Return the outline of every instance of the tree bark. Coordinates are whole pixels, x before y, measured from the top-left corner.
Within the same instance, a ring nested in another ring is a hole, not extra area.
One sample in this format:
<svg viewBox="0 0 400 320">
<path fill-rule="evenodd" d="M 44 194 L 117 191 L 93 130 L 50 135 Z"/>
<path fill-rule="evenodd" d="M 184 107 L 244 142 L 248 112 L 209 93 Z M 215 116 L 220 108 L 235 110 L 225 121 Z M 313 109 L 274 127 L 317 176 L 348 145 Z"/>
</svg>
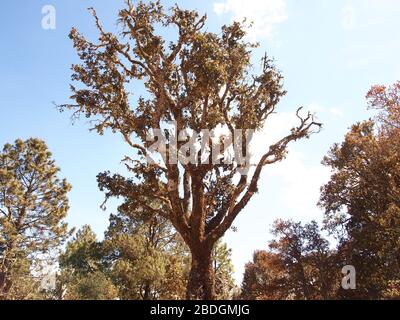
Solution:
<svg viewBox="0 0 400 320">
<path fill-rule="evenodd" d="M 151 288 L 150 281 L 146 281 L 143 291 L 143 292 L 142 296 L 143 300 L 151 300 Z"/>
<path fill-rule="evenodd" d="M 195 248 L 191 248 L 192 256 L 191 268 L 187 288 L 186 295 L 186 299 L 191 300 L 215 300 L 215 277 L 214 272 L 212 266 L 212 260 L 211 255 L 212 249 L 202 249 L 197 247 Z"/>
<path fill-rule="evenodd" d="M 6 260 L 4 264 L 4 270 L 0 271 L 0 300 L 7 300 L 8 294 L 12 286 L 12 282 L 10 278 L 10 265 L 9 261 Z"/>
<path fill-rule="evenodd" d="M 5 290 L 6 282 L 6 274 L 4 272 L 0 272 L 0 300 L 5 300 L 6 294 Z"/>
<path fill-rule="evenodd" d="M 16 246 L 15 240 L 7 244 L 7 248 L 6 249 L 3 253 L 3 260 L 1 264 L 0 273 L 0 300 L 6 300 L 8 296 L 8 294 L 13 284 L 12 279 L 11 281 L 10 276 L 12 268 L 12 260 L 14 257 L 12 254 Z"/>
</svg>

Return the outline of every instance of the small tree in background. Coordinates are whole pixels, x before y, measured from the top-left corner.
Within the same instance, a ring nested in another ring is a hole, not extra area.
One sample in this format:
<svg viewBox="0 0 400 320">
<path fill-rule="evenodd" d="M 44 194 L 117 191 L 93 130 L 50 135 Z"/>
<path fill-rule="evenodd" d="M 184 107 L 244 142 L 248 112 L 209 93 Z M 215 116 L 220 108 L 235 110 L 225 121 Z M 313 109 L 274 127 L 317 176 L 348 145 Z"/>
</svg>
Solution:
<svg viewBox="0 0 400 320">
<path fill-rule="evenodd" d="M 248 300 L 271 300 L 288 299 L 288 289 L 285 285 L 288 274 L 284 267 L 284 264 L 277 254 L 263 250 L 259 250 L 254 252 L 252 261 L 247 263 L 246 262 L 241 291 L 241 298 Z"/>
<path fill-rule="evenodd" d="M 336 260 L 336 252 L 329 249 L 329 242 L 323 238 L 317 223 L 313 221 L 304 225 L 298 222 L 277 220 L 274 225 L 272 231 L 276 239 L 270 242 L 268 251 L 255 251 L 253 261 L 246 264 L 244 277 L 242 285 L 242 297 L 246 299 L 258 299 L 262 300 L 277 299 L 315 300 L 320 299 L 335 299 L 340 282 L 340 269 Z"/>
<path fill-rule="evenodd" d="M 341 144 L 335 144 L 324 159 L 323 163 L 331 168 L 333 173 L 329 182 L 323 186 L 320 199 L 320 205 L 325 211 L 325 218 L 327 227 L 338 236 L 340 242 L 339 251 L 343 265 L 349 264 L 355 267 L 357 274 L 357 285 L 356 290 L 349 290 L 341 292 L 341 298 L 348 298 L 379 299 L 386 296 L 389 289 L 392 295 L 396 290 L 400 276 L 400 166 L 400 84 L 396 83 L 391 87 L 379 86 L 372 87 L 367 96 L 369 107 L 381 111 L 375 120 L 364 121 L 353 125 Z"/>
<path fill-rule="evenodd" d="M 276 254 L 282 262 L 287 275 L 287 280 L 284 284 L 287 290 L 287 297 L 297 299 L 313 300 L 314 299 L 331 299 L 335 296 L 337 288 L 339 284 L 337 277 L 340 273 L 340 269 L 336 264 L 336 255 L 334 251 L 330 250 L 328 241 L 322 237 L 318 224 L 314 221 L 303 225 L 299 222 L 277 220 L 273 227 L 272 232 L 276 239 L 270 242 L 269 246 L 272 252 Z"/>
<path fill-rule="evenodd" d="M 142 299 L 146 300 L 153 299 L 185 299 L 185 287 L 188 280 L 190 265 L 190 254 L 187 247 L 168 219 L 157 213 L 149 212 L 142 208 L 132 207 L 130 198 L 126 198 L 122 205 L 118 209 L 118 214 L 110 216 L 110 224 L 105 234 L 103 245 L 105 254 L 104 259 L 109 274 L 118 288 L 122 299 Z M 230 260 L 231 252 L 227 245 L 219 242 L 215 246 L 212 254 L 213 268 L 216 278 L 216 295 L 220 298 L 230 298 L 235 287 L 233 277 L 233 267 Z"/>
<path fill-rule="evenodd" d="M 66 238 L 70 234 L 64 221 L 68 210 L 68 203 L 67 194 L 71 187 L 65 180 L 60 180 L 57 176 L 59 172 L 45 143 L 38 139 L 29 139 L 25 141 L 16 140 L 14 144 L 6 144 L 0 154 L 0 299 L 11 299 L 15 296 L 21 298 L 18 292 L 18 283 L 23 279 L 31 276 L 31 268 L 42 255 L 46 255 L 59 246 Z M 27 287 L 27 281 L 22 281 L 23 286 Z"/>
<path fill-rule="evenodd" d="M 59 261 L 60 271 L 57 277 L 55 297 L 59 299 L 76 300 L 109 300 L 118 298 L 118 290 L 114 285 L 111 279 L 104 270 L 104 251 L 102 247 L 102 243 L 97 241 L 95 233 L 91 230 L 90 226 L 86 225 L 79 230 L 74 238 L 67 243 L 66 250 L 60 256 Z"/>
<path fill-rule="evenodd" d="M 105 234 L 105 239 L 101 242 L 97 241 L 96 236 L 89 226 L 82 227 L 67 245 L 59 260 L 60 270 L 57 276 L 57 285 L 53 296 L 58 299 L 87 300 L 131 299 L 135 300 L 172 299 L 185 299 L 185 286 L 187 282 L 190 268 L 190 256 L 186 246 L 167 219 L 141 211 L 124 211 L 127 203 L 123 203 L 119 208 L 119 212 L 110 216 L 110 224 Z M 219 298 L 232 298 L 234 283 L 232 276 L 233 268 L 230 259 L 230 251 L 225 244 L 218 243 L 215 247 L 213 253 L 213 265 L 216 276 L 216 293 Z"/>
<path fill-rule="evenodd" d="M 212 254 L 212 259 L 213 271 L 215 275 L 215 286 L 216 298 L 224 300 L 232 299 L 238 291 L 233 278 L 234 269 L 231 260 L 231 254 L 232 250 L 228 248 L 227 244 L 219 240 L 215 245 Z"/>
<path fill-rule="evenodd" d="M 298 109 L 299 125 L 291 129 L 289 134 L 270 146 L 266 146 L 263 155 L 250 170 L 244 170 L 241 162 L 228 163 L 217 161 L 188 163 L 181 158 L 187 158 L 186 151 L 178 156 L 179 162 L 174 161 L 175 156 L 170 152 L 175 144 L 178 150 L 197 139 L 197 135 L 186 134 L 182 141 L 175 141 L 175 137 L 167 134 L 162 139 L 166 148 L 159 153 L 164 157 L 161 161 L 148 161 L 152 144 L 146 137 L 153 130 L 164 130 L 170 121 L 174 122 L 176 131 L 180 133 L 190 129 L 197 133 L 204 129 L 213 130 L 224 126 L 229 132 L 228 136 L 233 139 L 235 130 L 261 130 L 285 92 L 282 88 L 282 77 L 266 57 L 260 75 L 251 75 L 251 51 L 254 46 L 244 40 L 245 34 L 242 24 L 236 23 L 223 27 L 218 35 L 204 29 L 206 18 L 195 11 L 182 10 L 177 5 L 166 12 L 159 2 L 139 3 L 135 7 L 128 0 L 126 7 L 119 12 L 120 37 L 104 30 L 94 10 L 92 10 L 100 36 L 96 44 L 88 40 L 73 27 L 70 35 L 82 63 L 73 66 L 73 80 L 81 83 L 83 87 L 72 86 L 74 105 L 62 105 L 60 109 L 72 109 L 76 118 L 81 114 L 94 120 L 94 127 L 100 135 L 107 129 L 120 133 L 128 145 L 138 152 L 138 157 L 126 158 L 132 161 L 129 167 L 136 179 L 128 179 L 103 173 L 100 183 L 108 192 L 108 196 L 123 196 L 131 199 L 131 204 L 165 216 L 179 233 L 189 248 L 191 255 L 191 268 L 186 295 L 188 299 L 215 299 L 214 275 L 211 256 L 214 245 L 225 233 L 256 192 L 262 169 L 267 165 L 281 161 L 286 155 L 287 147 L 290 142 L 309 137 L 320 124 L 316 123 L 310 113 L 302 117 Z M 177 31 L 177 39 L 167 43 L 156 31 L 156 26 Z M 145 93 L 140 96 L 135 90 L 139 81 L 144 85 Z M 202 159 L 202 150 L 190 155 L 191 159 Z M 165 210 L 158 210 L 161 202 Z M 245 138 L 245 131 L 240 138 Z"/>
<path fill-rule="evenodd" d="M 139 208 L 129 206 L 130 200 L 129 198 L 119 208 L 118 214 L 110 216 L 110 224 L 105 234 L 103 245 L 105 253 L 104 259 L 107 265 L 107 269 L 119 291 L 120 299 L 138 299 L 142 300 L 163 299 L 183 299 L 185 294 L 185 284 L 188 272 L 189 256 L 185 246 L 171 224 L 169 220 L 153 213 Z"/>
</svg>

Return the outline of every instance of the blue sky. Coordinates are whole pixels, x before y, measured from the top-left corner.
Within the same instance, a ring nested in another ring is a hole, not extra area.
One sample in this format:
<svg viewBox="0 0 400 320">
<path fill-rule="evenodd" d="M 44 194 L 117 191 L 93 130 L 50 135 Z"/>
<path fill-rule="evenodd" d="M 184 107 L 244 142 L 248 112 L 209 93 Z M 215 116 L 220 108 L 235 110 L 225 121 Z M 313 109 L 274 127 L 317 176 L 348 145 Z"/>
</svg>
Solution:
<svg viewBox="0 0 400 320">
<path fill-rule="evenodd" d="M 313 110 L 324 124 L 324 130 L 310 139 L 291 146 L 288 158 L 280 164 L 267 168 L 262 177 L 258 194 L 235 222 L 238 232 L 229 232 L 224 238 L 232 248 L 237 280 L 241 278 L 244 264 L 250 260 L 254 249 L 266 249 L 271 223 L 278 218 L 290 218 L 306 221 L 313 219 L 321 220 L 323 214 L 316 206 L 319 188 L 329 177 L 329 171 L 320 165 L 321 160 L 333 143 L 341 141 L 347 129 L 352 123 L 371 117 L 372 113 L 365 108 L 365 94 L 372 84 L 390 84 L 399 79 L 400 67 L 399 54 L 400 2 L 395 0 L 246 0 L 216 0 L 212 1 L 177 1 L 182 7 L 195 8 L 208 15 L 207 30 L 218 31 L 219 26 L 244 16 L 254 21 L 249 37 L 260 42 L 260 48 L 254 52 L 256 62 L 266 51 L 275 61 L 285 78 L 285 89 L 289 91 L 279 106 L 278 113 L 257 141 L 257 148 L 263 146 L 266 141 L 284 134 L 292 122 L 294 111 L 300 106 Z M 93 0 L 89 1 L 29 0 L 15 0 L 2 3 L 0 25 L 1 52 L 0 67 L 0 146 L 17 138 L 40 137 L 46 141 L 65 177 L 73 186 L 70 196 L 71 208 L 68 219 L 72 227 L 89 223 L 101 238 L 110 214 L 116 205 L 110 204 L 106 213 L 99 209 L 104 195 L 98 190 L 95 177 L 99 172 L 107 170 L 117 172 L 123 169 L 120 160 L 130 152 L 118 135 L 107 134 L 101 137 L 89 130 L 84 119 L 72 125 L 68 113 L 60 114 L 52 104 L 69 102 L 70 64 L 78 61 L 67 34 L 73 25 L 94 40 L 96 35 L 92 20 L 86 8 L 94 6 L 106 29 L 116 30 L 115 18 L 124 1 Z M 50 4 L 56 8 L 56 30 L 44 30 L 41 25 L 43 6 Z M 163 1 L 168 7 L 174 1 Z"/>
</svg>

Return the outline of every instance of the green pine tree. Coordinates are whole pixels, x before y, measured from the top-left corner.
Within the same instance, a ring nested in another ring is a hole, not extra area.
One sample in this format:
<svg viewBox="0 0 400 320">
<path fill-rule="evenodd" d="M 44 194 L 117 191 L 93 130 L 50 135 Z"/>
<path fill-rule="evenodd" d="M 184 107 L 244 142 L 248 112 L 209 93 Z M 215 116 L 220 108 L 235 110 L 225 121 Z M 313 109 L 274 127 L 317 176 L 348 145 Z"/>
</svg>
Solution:
<svg viewBox="0 0 400 320">
<path fill-rule="evenodd" d="M 80 300 L 108 300 L 118 298 L 118 291 L 105 271 L 103 260 L 104 254 L 101 242 L 98 242 L 95 234 L 89 226 L 85 225 L 79 230 L 74 238 L 67 244 L 65 252 L 61 254 L 59 259 L 60 271 L 57 276 L 56 286 L 56 290 L 55 294 L 57 299 Z"/>
<path fill-rule="evenodd" d="M 25 141 L 16 140 L 14 144 L 6 144 L 0 154 L 0 299 L 26 298 L 32 290 L 26 290 L 27 281 L 22 280 L 30 277 L 32 267 L 42 257 L 49 254 L 61 244 L 69 234 L 65 219 L 68 209 L 68 203 L 67 194 L 71 187 L 65 179 L 61 180 L 58 177 L 59 170 L 56 166 L 51 154 L 42 140 L 32 138 Z M 21 291 L 27 291 L 24 295 Z"/>
</svg>

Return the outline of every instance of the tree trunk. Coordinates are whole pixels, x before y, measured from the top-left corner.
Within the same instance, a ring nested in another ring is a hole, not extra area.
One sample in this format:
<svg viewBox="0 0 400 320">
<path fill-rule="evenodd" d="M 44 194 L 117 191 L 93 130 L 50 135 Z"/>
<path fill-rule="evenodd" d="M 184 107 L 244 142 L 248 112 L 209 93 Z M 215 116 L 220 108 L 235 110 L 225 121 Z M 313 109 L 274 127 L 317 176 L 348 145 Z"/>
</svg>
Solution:
<svg viewBox="0 0 400 320">
<path fill-rule="evenodd" d="M 192 256 L 191 269 L 190 271 L 186 294 L 186 299 L 191 300 L 215 300 L 215 281 L 214 272 L 212 266 L 211 249 L 202 250 L 197 247 L 192 249 L 191 248 Z"/>
<path fill-rule="evenodd" d="M 143 298 L 143 300 L 151 300 L 151 288 L 150 281 L 146 281 L 144 289 Z"/>
<path fill-rule="evenodd" d="M 4 272 L 0 272 L 0 300 L 4 300 L 6 296 L 5 290 L 6 274 Z"/>
<path fill-rule="evenodd" d="M 8 262 L 7 265 L 5 269 L 5 271 L 0 271 L 0 300 L 6 300 L 9 292 L 12 286 L 12 281 L 11 281 L 9 272 L 7 266 L 8 266 Z"/>
<path fill-rule="evenodd" d="M 12 266 L 12 258 L 15 258 L 10 253 L 11 251 L 12 253 L 15 248 L 15 242 L 11 242 L 8 246 L 8 247 L 3 253 L 3 260 L 1 264 L 0 273 L 0 300 L 6 300 L 8 296 L 8 294 L 13 284 L 11 279 L 10 278 Z"/>
</svg>

